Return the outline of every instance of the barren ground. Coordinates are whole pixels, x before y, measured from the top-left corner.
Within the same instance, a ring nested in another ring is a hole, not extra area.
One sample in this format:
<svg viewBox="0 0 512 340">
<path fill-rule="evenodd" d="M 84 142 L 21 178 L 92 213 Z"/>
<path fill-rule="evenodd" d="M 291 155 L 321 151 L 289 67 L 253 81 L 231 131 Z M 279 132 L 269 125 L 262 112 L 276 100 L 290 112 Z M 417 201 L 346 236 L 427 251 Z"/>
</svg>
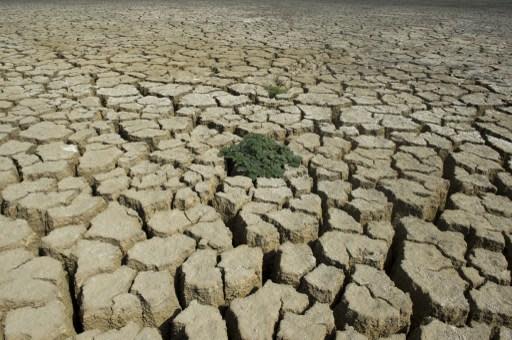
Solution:
<svg viewBox="0 0 512 340">
<path fill-rule="evenodd" d="M 1 2 L 0 8 L 0 339 L 234 339 L 238 340 L 359 339 L 512 339 L 512 4 L 508 1 L 471 2 L 451 1 L 382 2 L 332 1 L 181 1 L 157 2 L 71 1 Z M 303 161 L 299 168 L 288 168 L 283 179 L 229 177 L 219 150 L 251 132 L 264 134 L 288 145 Z M 277 85 L 285 92 L 274 97 L 267 90 Z"/>
</svg>

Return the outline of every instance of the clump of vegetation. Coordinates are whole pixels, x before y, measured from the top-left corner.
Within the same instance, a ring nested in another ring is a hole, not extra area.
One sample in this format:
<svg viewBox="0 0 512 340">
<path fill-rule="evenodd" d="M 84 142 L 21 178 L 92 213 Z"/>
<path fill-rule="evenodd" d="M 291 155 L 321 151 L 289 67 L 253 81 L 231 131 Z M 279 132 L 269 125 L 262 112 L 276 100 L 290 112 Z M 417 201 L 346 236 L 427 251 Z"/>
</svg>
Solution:
<svg viewBox="0 0 512 340">
<path fill-rule="evenodd" d="M 265 87 L 268 93 L 270 98 L 275 98 L 277 95 L 286 93 L 288 90 L 286 87 L 280 84 L 276 84 L 278 85 L 269 85 Z"/>
<path fill-rule="evenodd" d="M 249 177 L 254 180 L 258 177 L 278 178 L 282 177 L 285 169 L 285 165 L 296 167 L 300 166 L 301 158 L 295 155 L 287 146 L 280 144 L 265 136 L 258 134 L 249 134 L 244 137 L 240 143 L 222 149 L 221 153 L 224 157 L 228 166 L 228 173 L 233 176 L 236 175 L 241 175 Z"/>
</svg>

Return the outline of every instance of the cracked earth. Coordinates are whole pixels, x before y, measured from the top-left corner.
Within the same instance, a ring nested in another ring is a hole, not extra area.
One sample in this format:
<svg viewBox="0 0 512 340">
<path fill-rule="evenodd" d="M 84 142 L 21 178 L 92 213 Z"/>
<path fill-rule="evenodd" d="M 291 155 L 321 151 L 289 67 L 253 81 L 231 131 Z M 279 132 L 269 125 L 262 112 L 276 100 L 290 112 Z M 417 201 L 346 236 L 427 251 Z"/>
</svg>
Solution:
<svg viewBox="0 0 512 340">
<path fill-rule="evenodd" d="M 171 3 L 52 3 L 0 4 L 0 339 L 231 339 L 235 340 L 356 339 L 512 339 L 512 10 L 508 8 L 361 5 L 356 3 L 219 3 L 182 1 Z M 300 167 L 287 169 L 283 179 L 231 177 L 218 150 L 235 143 L 249 132 L 264 134 L 287 145 L 303 159 Z M 270 96 L 269 86 L 280 86 L 285 92 Z"/>
</svg>

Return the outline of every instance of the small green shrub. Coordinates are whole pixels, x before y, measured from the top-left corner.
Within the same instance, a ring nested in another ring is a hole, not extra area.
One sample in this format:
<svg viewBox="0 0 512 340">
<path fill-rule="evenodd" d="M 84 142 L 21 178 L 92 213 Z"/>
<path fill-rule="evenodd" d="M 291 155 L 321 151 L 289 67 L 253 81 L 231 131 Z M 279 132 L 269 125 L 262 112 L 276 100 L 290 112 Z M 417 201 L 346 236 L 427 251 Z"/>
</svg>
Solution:
<svg viewBox="0 0 512 340">
<path fill-rule="evenodd" d="M 281 85 L 270 85 L 264 88 L 268 91 L 268 93 L 270 98 L 275 98 L 277 95 L 286 93 L 287 92 L 287 88 Z"/>
<path fill-rule="evenodd" d="M 268 137 L 258 134 L 249 134 L 244 137 L 240 143 L 222 149 L 221 152 L 227 163 L 229 175 L 240 175 L 247 176 L 254 180 L 258 177 L 282 177 L 285 169 L 285 165 L 296 167 L 300 165 L 301 157 L 294 155 L 292 151 L 286 146 L 278 143 Z"/>
</svg>

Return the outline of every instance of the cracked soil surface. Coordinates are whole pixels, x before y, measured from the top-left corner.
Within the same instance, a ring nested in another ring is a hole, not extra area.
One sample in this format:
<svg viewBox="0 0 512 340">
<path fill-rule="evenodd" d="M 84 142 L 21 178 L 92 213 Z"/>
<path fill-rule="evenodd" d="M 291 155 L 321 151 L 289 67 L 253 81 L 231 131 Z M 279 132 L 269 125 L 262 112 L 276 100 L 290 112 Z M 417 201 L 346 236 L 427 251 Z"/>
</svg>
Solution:
<svg viewBox="0 0 512 340">
<path fill-rule="evenodd" d="M 170 2 L 1 2 L 0 18 L 0 339 L 231 339 L 235 340 L 364 339 L 512 339 L 512 6 L 504 2 L 473 4 L 419 3 L 412 5 L 338 1 L 228 2 L 182 0 Z M 287 145 L 303 159 L 300 167 L 287 169 L 283 179 L 231 177 L 218 150 L 235 143 L 249 132 L 264 134 Z M 273 85 L 281 90 L 279 94 L 268 93 Z"/>
</svg>

